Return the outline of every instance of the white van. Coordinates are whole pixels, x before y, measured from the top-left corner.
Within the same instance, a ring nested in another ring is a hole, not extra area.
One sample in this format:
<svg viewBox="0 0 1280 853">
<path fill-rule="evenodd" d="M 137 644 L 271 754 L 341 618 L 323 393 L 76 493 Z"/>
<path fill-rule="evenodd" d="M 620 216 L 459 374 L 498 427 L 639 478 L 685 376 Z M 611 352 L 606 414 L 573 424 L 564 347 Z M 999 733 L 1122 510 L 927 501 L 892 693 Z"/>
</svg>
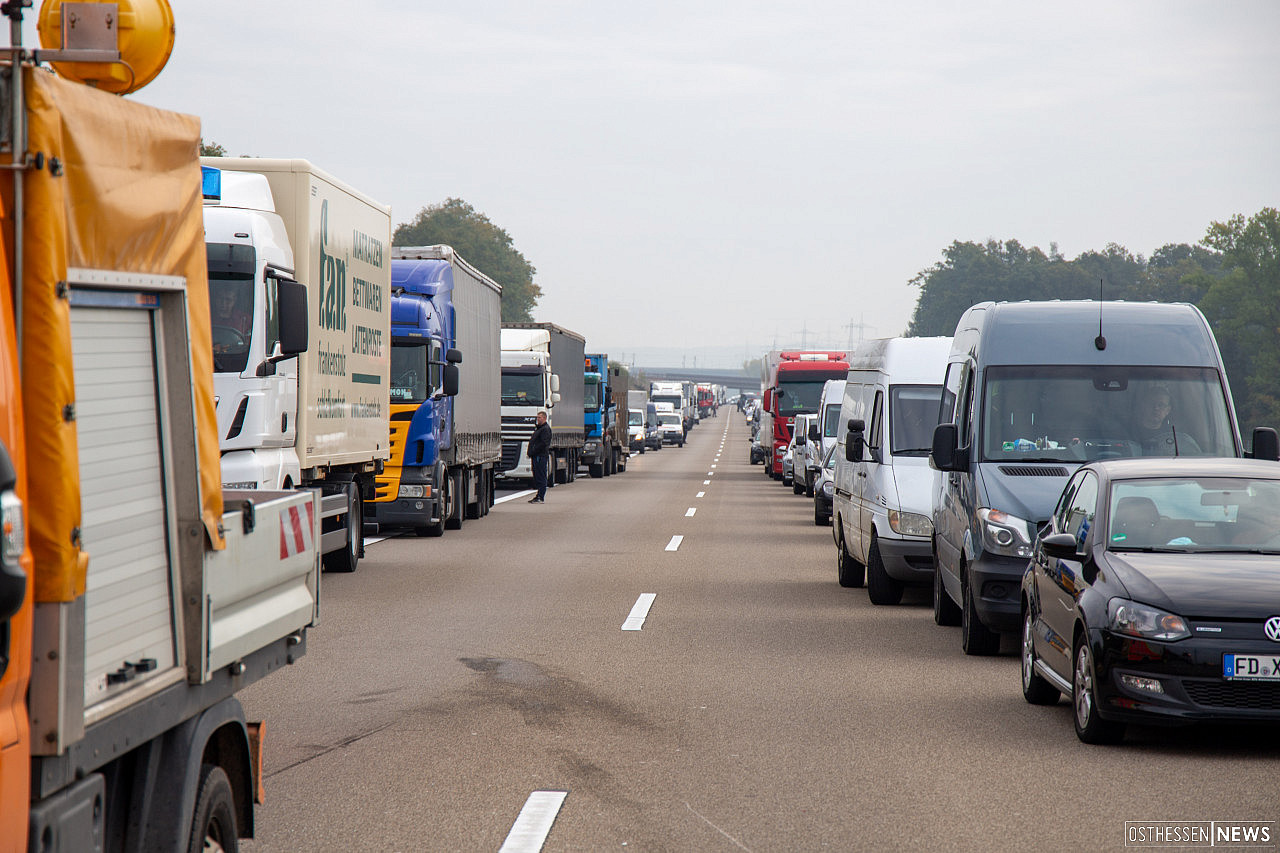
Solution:
<svg viewBox="0 0 1280 853">
<path fill-rule="evenodd" d="M 843 587 L 860 587 L 866 579 L 870 600 L 876 604 L 900 603 L 906 583 L 932 583 L 932 504 L 936 472 L 927 464 L 952 339 L 946 337 L 877 339 L 861 344 L 851 359 L 841 407 L 833 495 L 833 534 L 837 551 L 838 580 Z"/>
</svg>

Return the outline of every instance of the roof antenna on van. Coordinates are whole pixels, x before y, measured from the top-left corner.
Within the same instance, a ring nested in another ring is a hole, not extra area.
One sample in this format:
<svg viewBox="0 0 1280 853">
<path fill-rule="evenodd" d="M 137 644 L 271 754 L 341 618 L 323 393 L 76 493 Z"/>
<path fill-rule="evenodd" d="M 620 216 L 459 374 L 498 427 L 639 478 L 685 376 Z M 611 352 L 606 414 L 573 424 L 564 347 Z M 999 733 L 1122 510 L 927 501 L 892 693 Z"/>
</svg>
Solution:
<svg viewBox="0 0 1280 853">
<path fill-rule="evenodd" d="M 1103 278 L 1100 276 L 1099 299 L 1099 332 L 1094 342 L 1096 349 L 1100 351 L 1105 350 L 1107 343 L 1102 331 L 1102 313 L 1103 291 Z"/>
</svg>

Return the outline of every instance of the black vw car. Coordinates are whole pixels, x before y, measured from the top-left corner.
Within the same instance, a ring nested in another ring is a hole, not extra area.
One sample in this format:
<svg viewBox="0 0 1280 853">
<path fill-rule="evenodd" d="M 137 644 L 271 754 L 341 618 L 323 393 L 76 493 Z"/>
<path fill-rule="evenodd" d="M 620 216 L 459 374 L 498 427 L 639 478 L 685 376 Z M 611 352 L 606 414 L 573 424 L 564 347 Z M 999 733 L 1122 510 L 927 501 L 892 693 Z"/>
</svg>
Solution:
<svg viewBox="0 0 1280 853">
<path fill-rule="evenodd" d="M 1053 704 L 1061 693 L 1072 697 L 1076 734 L 1087 743 L 1118 742 L 1128 722 L 1178 724 L 1204 720 L 1280 722 L 1280 465 L 1264 461 L 1212 458 L 1138 458 L 1101 461 L 1082 466 L 1069 481 L 1049 521 L 1038 538 L 1021 586 L 1021 678 L 1024 697 L 1032 704 Z"/>
</svg>

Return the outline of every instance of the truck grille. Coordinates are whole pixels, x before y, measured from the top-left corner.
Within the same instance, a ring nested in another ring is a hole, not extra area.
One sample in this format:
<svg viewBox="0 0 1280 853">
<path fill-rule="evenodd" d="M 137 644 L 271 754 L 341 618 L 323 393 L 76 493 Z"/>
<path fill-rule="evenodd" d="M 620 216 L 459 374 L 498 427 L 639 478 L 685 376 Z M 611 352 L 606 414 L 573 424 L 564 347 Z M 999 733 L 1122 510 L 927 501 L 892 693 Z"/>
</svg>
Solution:
<svg viewBox="0 0 1280 853">
<path fill-rule="evenodd" d="M 517 441 L 504 441 L 502 447 L 502 458 L 500 464 L 500 470 L 505 472 L 514 469 L 518 464 L 520 453 L 522 443 Z"/>
<path fill-rule="evenodd" d="M 536 422 L 533 417 L 517 416 L 504 416 L 501 420 L 501 433 L 504 441 L 527 441 L 532 435 L 536 427 Z"/>
</svg>

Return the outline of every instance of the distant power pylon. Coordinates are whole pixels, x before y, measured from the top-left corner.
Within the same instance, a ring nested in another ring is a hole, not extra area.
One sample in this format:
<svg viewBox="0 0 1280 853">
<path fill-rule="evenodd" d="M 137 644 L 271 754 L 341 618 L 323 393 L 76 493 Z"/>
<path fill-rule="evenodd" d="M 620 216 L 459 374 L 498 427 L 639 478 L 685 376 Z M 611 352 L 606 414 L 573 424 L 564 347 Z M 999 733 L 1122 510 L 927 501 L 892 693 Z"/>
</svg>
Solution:
<svg viewBox="0 0 1280 853">
<path fill-rule="evenodd" d="M 869 328 L 873 328 L 864 323 L 861 314 L 858 322 L 854 324 L 852 317 L 849 323 L 841 327 L 848 332 L 848 348 L 851 352 L 855 347 L 855 342 L 853 336 L 854 331 L 857 330 L 858 334 L 857 344 L 863 343 L 865 331 Z"/>
</svg>

